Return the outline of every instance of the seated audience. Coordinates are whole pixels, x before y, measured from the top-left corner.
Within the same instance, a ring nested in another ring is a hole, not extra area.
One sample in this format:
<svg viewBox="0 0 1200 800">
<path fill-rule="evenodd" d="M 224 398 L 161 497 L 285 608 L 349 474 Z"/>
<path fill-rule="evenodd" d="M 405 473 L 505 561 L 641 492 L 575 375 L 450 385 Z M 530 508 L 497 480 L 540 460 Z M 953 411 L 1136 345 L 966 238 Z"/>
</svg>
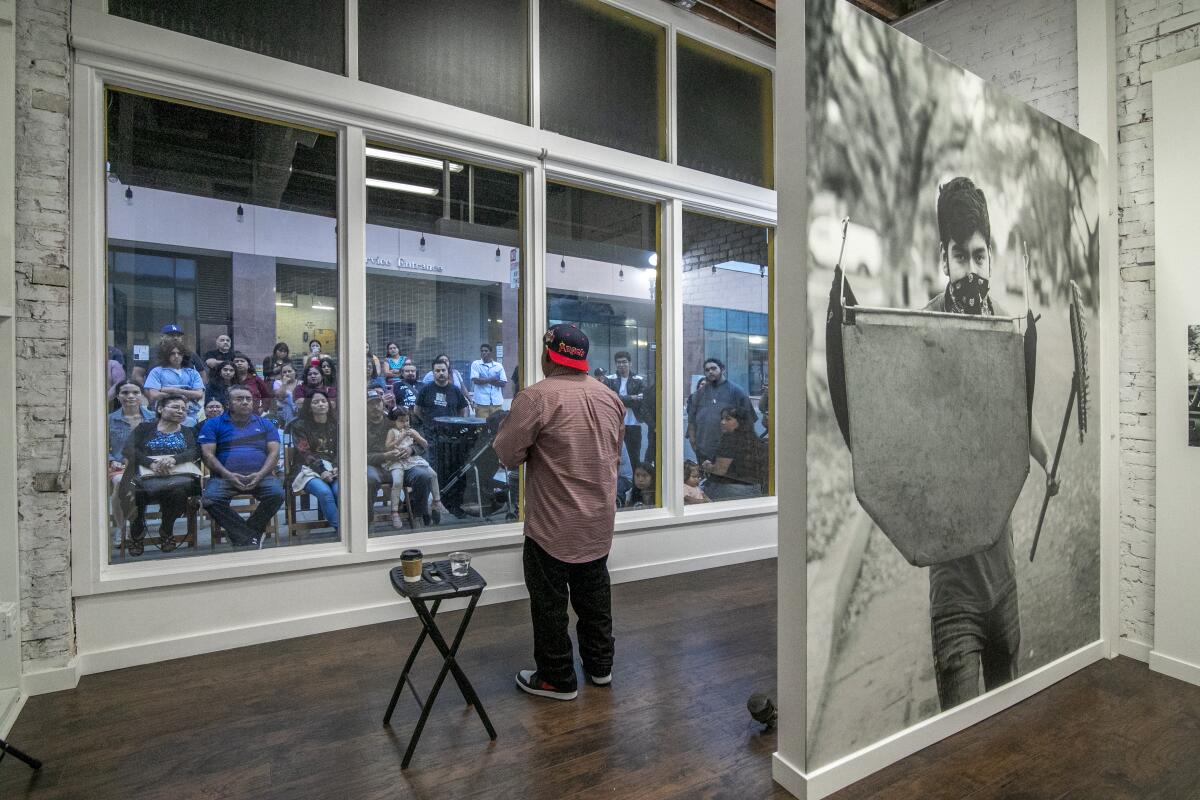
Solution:
<svg viewBox="0 0 1200 800">
<path fill-rule="evenodd" d="M 411 359 L 406 359 L 400 370 L 400 380 L 392 384 L 391 390 L 394 398 L 396 407 L 403 407 L 412 410 L 415 406 L 418 393 L 423 386 L 417 379 L 417 367 Z"/>
<path fill-rule="evenodd" d="M 305 362 L 307 364 L 313 364 L 318 363 L 322 355 L 322 346 L 319 340 L 313 339 L 308 342 L 309 354 Z"/>
<path fill-rule="evenodd" d="M 173 535 L 174 522 L 186 512 L 188 498 L 200 493 L 199 453 L 195 429 L 183 425 L 187 412 L 187 402 L 183 397 L 163 396 L 157 403 L 158 420 L 141 423 L 133 432 L 125 444 L 124 454 L 128 464 L 127 477 L 135 508 L 130 520 L 130 556 L 140 556 L 144 551 L 147 505 L 158 504 L 160 509 L 159 549 L 164 553 L 173 551 L 177 545 Z"/>
<path fill-rule="evenodd" d="M 465 394 L 466 393 L 465 384 L 462 374 L 457 370 L 452 368 L 450 357 L 444 353 L 436 356 L 431 364 L 431 368 L 422 379 L 422 384 L 428 384 L 434 381 L 434 371 L 433 367 L 438 363 L 445 363 L 451 377 L 451 382 Z"/>
<path fill-rule="evenodd" d="M 191 353 L 181 344 L 174 343 L 174 337 L 163 337 L 168 341 L 159 347 L 159 364 L 150 371 L 145 380 L 145 392 L 150 402 L 157 407 L 158 400 L 163 397 L 182 397 L 187 403 L 188 410 L 185 425 L 193 426 L 197 421 L 204 396 L 204 387 L 199 371 L 189 366 L 183 366 L 191 360 Z"/>
<path fill-rule="evenodd" d="M 126 381 L 126 373 L 122 363 L 113 357 L 110 347 L 110 355 L 107 364 L 107 370 L 108 382 L 106 396 L 110 404 L 110 408 L 117 403 L 117 394 L 119 386 Z"/>
<path fill-rule="evenodd" d="M 139 385 L 126 381 L 119 386 L 116 393 L 119 404 L 118 409 L 110 413 L 107 418 L 108 442 L 108 473 L 111 484 L 110 508 L 119 533 L 126 521 L 123 504 L 120 500 L 119 489 L 126 467 L 124 448 L 132 432 L 143 423 L 156 420 L 156 415 L 145 407 L 143 393 Z"/>
<path fill-rule="evenodd" d="M 226 410 L 226 406 L 219 400 L 214 398 L 206 401 L 204 408 L 204 417 L 205 421 L 222 415 Z"/>
<path fill-rule="evenodd" d="M 323 391 L 331 402 L 335 404 L 337 395 L 336 387 L 325 385 L 320 365 L 310 364 L 304 369 L 304 380 L 295 387 L 293 394 L 297 411 L 301 408 L 305 401 L 314 391 Z"/>
<path fill-rule="evenodd" d="M 260 414 L 266 413 L 272 410 L 274 394 L 266 382 L 252 368 L 250 358 L 241 352 L 235 352 L 232 361 L 235 368 L 235 382 L 250 391 L 254 399 L 254 414 Z"/>
<path fill-rule="evenodd" d="M 328 356 L 321 356 L 318 361 L 318 365 L 323 378 L 323 382 L 326 387 L 336 386 L 336 365 L 332 357 Z"/>
<path fill-rule="evenodd" d="M 296 369 L 288 362 L 281 367 L 277 376 L 273 382 L 273 391 L 275 398 L 275 405 L 276 415 L 285 429 L 297 416 L 297 407 L 294 393 L 298 385 Z"/>
<path fill-rule="evenodd" d="M 183 344 L 184 333 L 180 327 L 172 323 L 163 326 L 161 330 L 159 349 L 166 345 L 179 345 L 187 355 L 184 363 L 193 369 L 199 374 L 203 375 L 206 369 L 203 359 L 189 348 Z"/>
<path fill-rule="evenodd" d="M 216 348 L 209 350 L 204 354 L 204 361 L 206 368 L 210 374 L 212 370 L 219 368 L 221 364 L 227 361 L 231 361 L 233 353 L 231 336 L 224 334 L 219 334 L 215 340 Z"/>
<path fill-rule="evenodd" d="M 229 389 L 230 405 L 226 413 L 205 423 L 198 438 L 205 462 L 212 474 L 204 489 L 202 502 L 209 513 L 227 532 L 234 547 L 259 546 L 268 524 L 283 503 L 284 493 L 280 480 L 273 474 L 278 462 L 280 443 L 277 427 L 271 421 L 252 413 L 254 397 L 244 386 L 234 386 Z M 251 494 L 258 502 L 258 506 L 246 521 L 230 507 L 230 500 L 239 494 Z"/>
<path fill-rule="evenodd" d="M 406 408 L 396 407 L 387 415 L 393 425 L 385 441 L 386 450 L 391 456 L 391 460 L 385 461 L 383 467 L 391 473 L 393 486 L 391 520 L 393 528 L 400 529 L 402 524 L 399 508 L 401 493 L 395 488 L 409 485 L 409 478 L 419 473 L 429 479 L 432 498 L 431 516 L 433 524 L 441 524 L 441 515 L 446 509 L 442 504 L 437 476 L 425 458 L 415 454 L 418 448 L 427 451 L 429 447 L 428 443 L 410 424 L 410 412 Z"/>
<path fill-rule="evenodd" d="M 714 459 L 701 463 L 701 469 L 708 475 L 704 488 L 708 497 L 713 500 L 724 500 L 762 496 L 767 470 L 767 455 L 765 446 L 755 433 L 754 422 L 746 408 L 739 406 L 731 406 L 722 410 L 720 418 L 721 434 Z"/>
<path fill-rule="evenodd" d="M 372 352 L 369 341 L 366 344 L 366 376 L 368 385 L 382 390 L 386 389 L 386 381 L 381 360 Z"/>
<path fill-rule="evenodd" d="M 684 463 L 684 490 L 683 495 L 685 505 L 706 503 L 711 502 L 700 487 L 702 472 L 698 464 L 687 459 Z"/>
<path fill-rule="evenodd" d="M 657 503 L 655 490 L 656 468 L 652 462 L 640 462 L 634 470 L 633 477 L 633 487 L 625 504 L 627 508 L 654 507 Z"/>
<path fill-rule="evenodd" d="M 338 505 L 340 486 L 338 479 L 338 424 L 331 412 L 332 406 L 325 392 L 317 389 L 307 400 L 291 428 L 295 456 L 292 473 L 289 477 L 293 492 L 307 492 L 316 498 L 321 515 L 336 532 L 339 527 Z"/>
<path fill-rule="evenodd" d="M 383 373 L 389 387 L 398 382 L 401 378 L 401 371 L 406 361 L 406 357 L 402 355 L 396 342 L 388 342 L 385 349 L 385 356 L 383 360 Z"/>
<path fill-rule="evenodd" d="M 210 379 L 205 388 L 205 402 L 216 400 L 224 406 L 228 406 L 228 388 L 236 383 L 236 369 L 232 361 L 224 361 L 209 370 Z"/>
<path fill-rule="evenodd" d="M 279 377 L 284 366 L 291 366 L 290 347 L 284 342 L 278 342 L 274 347 L 272 355 L 264 358 L 263 365 L 263 376 L 269 382 Z"/>
<path fill-rule="evenodd" d="M 367 431 L 369 508 L 373 508 L 376 495 L 380 487 L 385 481 L 385 463 L 419 454 L 420 447 L 395 449 L 388 448 L 387 441 L 393 425 L 384 410 L 382 392 L 370 388 L 367 392 Z M 431 521 L 427 504 L 431 491 L 432 471 L 414 470 L 411 475 L 406 475 L 407 485 L 412 488 L 411 501 L 414 515 L 428 525 Z"/>
</svg>

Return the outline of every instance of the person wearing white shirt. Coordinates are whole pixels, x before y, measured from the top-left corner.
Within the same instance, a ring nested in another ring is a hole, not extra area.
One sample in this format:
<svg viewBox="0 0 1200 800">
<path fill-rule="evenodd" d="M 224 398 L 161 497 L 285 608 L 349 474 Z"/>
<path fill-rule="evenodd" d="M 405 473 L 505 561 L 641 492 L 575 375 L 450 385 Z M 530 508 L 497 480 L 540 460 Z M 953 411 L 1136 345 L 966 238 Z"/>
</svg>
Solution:
<svg viewBox="0 0 1200 800">
<path fill-rule="evenodd" d="M 503 407 L 503 388 L 508 382 L 502 363 L 493 359 L 493 346 L 484 342 L 480 347 L 481 358 L 473 362 L 470 369 L 470 377 L 473 389 L 476 416 L 486 418 Z"/>
</svg>

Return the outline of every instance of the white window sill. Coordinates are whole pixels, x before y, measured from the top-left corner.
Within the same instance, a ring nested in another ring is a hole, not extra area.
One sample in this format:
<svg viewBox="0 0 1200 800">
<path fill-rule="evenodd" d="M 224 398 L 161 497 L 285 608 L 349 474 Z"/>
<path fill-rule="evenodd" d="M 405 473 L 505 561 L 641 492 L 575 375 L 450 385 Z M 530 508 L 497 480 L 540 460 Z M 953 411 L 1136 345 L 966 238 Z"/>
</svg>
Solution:
<svg viewBox="0 0 1200 800">
<path fill-rule="evenodd" d="M 521 545 L 522 523 L 506 523 L 483 529 L 459 529 L 459 534 L 434 528 L 416 535 L 386 536 L 369 539 L 366 552 L 350 553 L 346 542 L 331 543 L 143 562 L 106 565 L 101 571 L 93 591 L 76 594 L 84 596 L 159 587 L 246 578 L 304 570 L 321 569 L 397 560 L 404 549 L 418 547 L 430 555 L 468 548 L 475 552 Z M 681 517 L 664 508 L 618 513 L 615 526 L 615 536 L 652 530 L 686 526 L 703 522 L 777 514 L 777 500 L 771 497 L 689 506 Z"/>
</svg>

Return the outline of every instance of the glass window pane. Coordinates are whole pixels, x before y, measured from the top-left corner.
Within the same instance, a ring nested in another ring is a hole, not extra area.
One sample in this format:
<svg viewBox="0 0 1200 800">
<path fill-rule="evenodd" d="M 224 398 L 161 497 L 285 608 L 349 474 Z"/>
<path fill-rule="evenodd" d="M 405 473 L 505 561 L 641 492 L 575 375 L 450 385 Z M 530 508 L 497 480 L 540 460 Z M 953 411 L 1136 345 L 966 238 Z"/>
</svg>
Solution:
<svg viewBox="0 0 1200 800">
<path fill-rule="evenodd" d="M 528 0 L 359 0 L 359 72 L 360 80 L 525 124 L 529 119 L 528 34 Z"/>
<path fill-rule="evenodd" d="M 687 430 L 685 457 L 700 466 L 701 482 L 689 503 L 761 496 L 770 490 L 768 371 L 770 290 L 768 270 L 770 244 L 767 228 L 685 211 L 683 218 L 684 261 L 695 266 L 682 274 L 683 314 L 683 379 L 685 385 Z M 738 426 L 731 431 L 722 425 L 722 416 L 731 416 Z"/>
<path fill-rule="evenodd" d="M 521 176 L 516 173 L 369 144 L 366 155 L 367 193 L 366 269 L 368 474 L 372 515 L 371 536 L 412 533 L 427 526 L 462 527 L 501 523 L 518 518 L 519 473 L 502 468 L 490 444 L 517 388 L 520 350 Z"/>
<path fill-rule="evenodd" d="M 117 90 L 107 91 L 107 374 L 109 389 L 105 408 L 111 497 L 107 538 L 113 562 L 210 554 L 261 540 L 266 548 L 338 540 L 338 446 L 336 362 L 321 360 L 312 392 L 298 391 L 295 379 L 313 342 L 332 355 L 337 341 L 336 138 L 329 134 Z"/>
<path fill-rule="evenodd" d="M 770 188 L 773 184 L 773 125 L 772 76 L 769 70 L 687 37 L 679 36 L 677 40 L 678 78 L 678 158 L 681 165 L 740 181 Z"/>
<path fill-rule="evenodd" d="M 562 322 L 577 323 L 590 340 L 589 364 L 596 378 L 605 382 L 626 401 L 626 432 L 618 481 L 619 508 L 659 506 L 661 495 L 653 480 L 660 454 L 656 433 L 658 414 L 658 310 L 656 292 L 659 269 L 659 205 L 561 184 L 547 185 L 547 306 L 550 325 Z M 639 462 L 648 467 L 636 475 Z"/>
<path fill-rule="evenodd" d="M 541 127 L 570 137 L 658 159 L 666 159 L 665 93 L 666 30 L 648 21 L 597 0 L 541 0 L 540 11 Z"/>
<path fill-rule="evenodd" d="M 108 0 L 110 14 L 329 72 L 345 74 L 345 3 L 327 0 L 204 0 Z"/>
</svg>

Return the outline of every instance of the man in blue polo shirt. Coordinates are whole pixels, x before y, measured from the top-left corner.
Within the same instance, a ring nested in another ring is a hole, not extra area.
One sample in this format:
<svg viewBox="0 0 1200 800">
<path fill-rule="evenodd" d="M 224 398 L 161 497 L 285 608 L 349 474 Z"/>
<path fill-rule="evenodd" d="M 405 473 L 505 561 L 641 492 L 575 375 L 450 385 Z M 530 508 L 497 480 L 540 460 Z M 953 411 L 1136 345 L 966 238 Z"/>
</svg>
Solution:
<svg viewBox="0 0 1200 800">
<path fill-rule="evenodd" d="M 252 413 L 254 398 L 249 390 L 241 386 L 231 386 L 228 392 L 229 411 L 204 423 L 198 438 L 204 460 L 212 474 L 204 489 L 202 503 L 211 515 L 227 532 L 234 547 L 259 547 L 267 525 L 284 501 L 284 489 L 275 474 L 280 446 L 277 427 L 270 421 Z M 240 494 L 250 494 L 259 502 L 257 507 L 246 521 L 230 507 L 230 500 Z"/>
</svg>

